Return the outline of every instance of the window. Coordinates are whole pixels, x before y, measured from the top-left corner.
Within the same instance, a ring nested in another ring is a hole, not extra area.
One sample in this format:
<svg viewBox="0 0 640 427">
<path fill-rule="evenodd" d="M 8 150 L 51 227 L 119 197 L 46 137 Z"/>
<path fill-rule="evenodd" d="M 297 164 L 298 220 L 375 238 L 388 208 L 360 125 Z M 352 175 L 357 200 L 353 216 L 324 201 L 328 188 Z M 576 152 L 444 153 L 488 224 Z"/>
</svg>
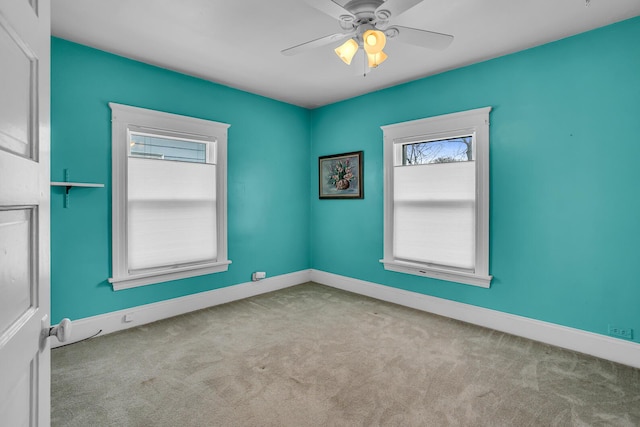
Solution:
<svg viewBox="0 0 640 427">
<path fill-rule="evenodd" d="M 490 107 L 396 124 L 383 126 L 385 178 L 384 197 L 384 257 L 381 261 L 387 270 L 419 275 L 489 288 L 492 277 L 488 273 L 489 255 L 489 117 Z"/>
<path fill-rule="evenodd" d="M 110 103 L 112 114 L 112 189 L 113 199 L 112 222 L 112 277 L 110 281 L 116 290 L 228 270 L 226 220 L 226 166 L 227 124 Z"/>
</svg>

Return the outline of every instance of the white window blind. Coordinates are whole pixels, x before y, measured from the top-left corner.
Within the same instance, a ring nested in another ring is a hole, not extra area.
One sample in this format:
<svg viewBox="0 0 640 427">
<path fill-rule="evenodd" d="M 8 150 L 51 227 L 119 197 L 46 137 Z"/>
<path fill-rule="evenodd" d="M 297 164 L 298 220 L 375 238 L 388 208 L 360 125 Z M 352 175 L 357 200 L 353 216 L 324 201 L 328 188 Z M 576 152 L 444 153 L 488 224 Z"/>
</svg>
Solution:
<svg viewBox="0 0 640 427">
<path fill-rule="evenodd" d="M 169 161 L 130 157 L 128 163 L 128 233 L 128 265 L 130 270 L 139 270 L 162 267 L 172 267 L 185 264 L 216 260 L 217 255 L 216 214 L 216 166 L 212 164 Z"/>
<path fill-rule="evenodd" d="M 396 166 L 394 172 L 394 255 L 396 259 L 433 264 L 471 270 L 475 264 L 475 162 L 464 162 L 403 166 Z"/>
</svg>

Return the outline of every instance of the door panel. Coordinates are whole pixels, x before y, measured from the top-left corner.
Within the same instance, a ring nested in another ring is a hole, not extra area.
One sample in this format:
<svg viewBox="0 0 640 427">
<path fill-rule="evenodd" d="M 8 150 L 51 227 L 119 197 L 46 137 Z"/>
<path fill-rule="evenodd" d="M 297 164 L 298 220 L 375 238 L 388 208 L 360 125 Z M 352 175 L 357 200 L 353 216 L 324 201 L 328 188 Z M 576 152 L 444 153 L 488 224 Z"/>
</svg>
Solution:
<svg viewBox="0 0 640 427">
<path fill-rule="evenodd" d="M 34 96 L 37 92 L 35 73 L 37 66 L 34 56 L 28 50 L 24 41 L 20 39 L 15 30 L 5 21 L 0 18 L 0 52 L 2 52 L 3 62 L 12 66 L 2 66 L 2 79 L 0 79 L 0 99 L 10 99 L 12 103 L 4 102 L 0 103 L 0 148 L 10 151 L 25 157 L 32 157 L 37 133 L 34 125 L 37 121 L 37 101 Z"/>
<path fill-rule="evenodd" d="M 39 336 L 41 331 L 39 322 L 33 322 L 34 316 L 38 313 L 38 309 L 30 308 L 13 327 L 3 333 L 0 339 L 4 341 L 4 345 L 0 342 L 0 370 L 2 374 L 2 381 L 0 385 L 0 413 L 2 425 L 13 426 L 48 426 L 49 420 L 49 391 L 43 395 L 40 389 L 43 375 L 49 376 L 49 349 L 38 346 L 34 348 L 32 337 L 35 335 Z M 47 406 L 43 414 L 42 404 Z"/>
<path fill-rule="evenodd" d="M 20 426 L 26 426 L 33 425 L 32 420 L 34 413 L 35 405 L 31 404 L 36 401 L 32 394 L 35 389 L 37 376 L 35 370 L 38 363 L 36 354 L 33 359 L 25 361 L 14 368 L 12 377 L 7 380 L 7 390 L 11 392 L 1 397 L 0 412 L 8 419 L 13 420 L 13 425 Z"/>
<path fill-rule="evenodd" d="M 29 308 L 33 307 L 35 300 L 35 296 L 33 292 L 36 287 L 33 281 L 34 261 L 37 252 L 33 240 L 32 209 L 0 210 L 0 296 L 0 318 L 1 334 L 12 327 Z"/>
</svg>

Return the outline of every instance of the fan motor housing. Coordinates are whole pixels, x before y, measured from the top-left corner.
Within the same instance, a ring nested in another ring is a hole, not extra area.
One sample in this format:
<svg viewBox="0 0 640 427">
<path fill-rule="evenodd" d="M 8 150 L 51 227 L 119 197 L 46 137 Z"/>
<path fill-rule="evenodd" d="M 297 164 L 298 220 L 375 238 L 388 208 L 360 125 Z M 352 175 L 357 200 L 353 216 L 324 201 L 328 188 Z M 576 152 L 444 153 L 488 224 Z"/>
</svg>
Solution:
<svg viewBox="0 0 640 427">
<path fill-rule="evenodd" d="M 345 4 L 344 8 L 354 15 L 356 19 L 354 23 L 357 25 L 371 23 L 376 20 L 376 16 L 375 12 L 378 7 L 385 2 L 382 0 L 351 0 Z"/>
</svg>

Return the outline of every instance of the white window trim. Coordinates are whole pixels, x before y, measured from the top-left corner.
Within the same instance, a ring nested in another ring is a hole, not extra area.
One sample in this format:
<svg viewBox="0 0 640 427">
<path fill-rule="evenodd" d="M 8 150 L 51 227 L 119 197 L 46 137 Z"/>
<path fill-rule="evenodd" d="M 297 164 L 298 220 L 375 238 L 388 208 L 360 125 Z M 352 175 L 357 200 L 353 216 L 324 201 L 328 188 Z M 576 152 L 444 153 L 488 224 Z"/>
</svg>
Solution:
<svg viewBox="0 0 640 427">
<path fill-rule="evenodd" d="M 387 270 L 428 277 L 482 287 L 489 288 L 492 278 L 488 271 L 489 265 L 489 115 L 491 107 L 477 109 L 389 125 L 382 126 L 384 137 L 384 258 L 380 261 Z M 474 150 L 476 166 L 476 228 L 475 269 L 472 273 L 459 271 L 440 266 L 402 261 L 394 258 L 393 254 L 394 194 L 394 172 L 395 148 L 397 144 L 437 139 L 450 136 L 458 136 L 463 134 L 474 135 Z"/>
<path fill-rule="evenodd" d="M 109 103 L 112 113 L 112 276 L 109 280 L 114 290 L 118 290 L 219 272 L 227 271 L 229 263 L 227 249 L 227 137 L 229 124 L 222 123 L 113 103 Z M 217 238 L 218 256 L 215 262 L 203 263 L 141 273 L 129 273 L 127 265 L 127 214 L 127 192 L 128 132 L 130 128 L 135 129 L 146 128 L 154 130 L 192 135 L 216 140 L 217 188 Z"/>
</svg>

